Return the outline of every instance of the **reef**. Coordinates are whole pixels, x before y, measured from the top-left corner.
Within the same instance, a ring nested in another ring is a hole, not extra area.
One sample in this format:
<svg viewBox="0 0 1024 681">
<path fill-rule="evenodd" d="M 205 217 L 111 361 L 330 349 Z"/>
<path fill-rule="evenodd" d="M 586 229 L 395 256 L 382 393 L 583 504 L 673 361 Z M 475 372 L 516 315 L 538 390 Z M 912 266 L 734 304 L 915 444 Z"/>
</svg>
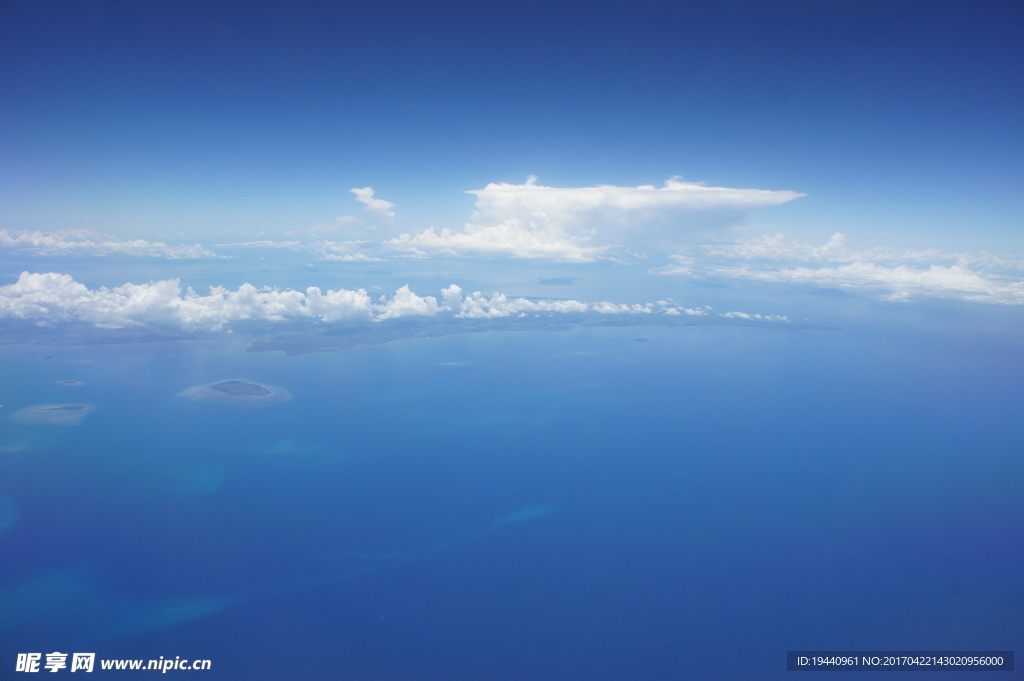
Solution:
<svg viewBox="0 0 1024 681">
<path fill-rule="evenodd" d="M 230 379 L 222 381 L 191 387 L 179 393 L 180 397 L 198 401 L 208 401 L 225 402 L 257 406 L 267 406 L 280 403 L 292 398 L 292 394 L 283 388 L 256 383 L 239 379 Z"/>
<path fill-rule="evenodd" d="M 62 405 L 42 405 L 23 408 L 13 413 L 9 418 L 13 421 L 27 425 L 50 425 L 71 426 L 80 424 L 84 416 L 94 409 L 92 405 L 72 404 Z"/>
</svg>

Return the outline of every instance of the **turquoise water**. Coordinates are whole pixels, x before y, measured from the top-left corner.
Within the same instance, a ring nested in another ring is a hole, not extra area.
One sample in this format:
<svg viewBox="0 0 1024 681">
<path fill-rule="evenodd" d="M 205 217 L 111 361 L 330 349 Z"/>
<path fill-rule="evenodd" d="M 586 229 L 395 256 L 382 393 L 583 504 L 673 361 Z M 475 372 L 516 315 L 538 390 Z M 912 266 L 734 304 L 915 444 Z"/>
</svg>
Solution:
<svg viewBox="0 0 1024 681">
<path fill-rule="evenodd" d="M 6 377 L 3 414 L 38 404 L 94 404 L 79 426 L 38 426 L 0 419 L 0 498 L 6 499 L 0 570 L 0 655 L 12 662 L 17 652 L 90 651 L 101 657 L 212 659 L 210 678 L 582 679 L 783 678 L 787 649 L 1012 649 L 1023 632 L 1024 592 L 1020 584 L 1022 499 L 1020 355 L 965 352 L 954 340 L 932 338 L 929 345 L 844 331 L 808 332 L 702 327 L 475 334 L 401 342 L 331 354 L 244 353 L 244 344 L 183 342 L 81 347 L 0 347 Z M 185 400 L 176 394 L 189 387 L 232 377 L 287 388 L 293 400 L 264 408 Z"/>
</svg>

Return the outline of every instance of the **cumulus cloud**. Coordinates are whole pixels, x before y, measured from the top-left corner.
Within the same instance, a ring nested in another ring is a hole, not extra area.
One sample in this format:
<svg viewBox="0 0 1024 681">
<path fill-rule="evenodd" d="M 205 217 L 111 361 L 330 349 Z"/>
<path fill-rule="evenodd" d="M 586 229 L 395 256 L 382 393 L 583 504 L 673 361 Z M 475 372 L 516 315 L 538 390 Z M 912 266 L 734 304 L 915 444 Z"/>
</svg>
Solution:
<svg viewBox="0 0 1024 681">
<path fill-rule="evenodd" d="M 431 296 L 421 297 L 412 292 L 407 284 L 396 291 L 393 297 L 381 296 L 377 309 L 377 320 L 388 319 L 409 316 L 435 316 L 440 310 L 435 297 Z"/>
<path fill-rule="evenodd" d="M 121 327 L 153 324 L 192 330 L 218 330 L 233 322 L 248 320 L 282 321 L 294 317 L 312 317 L 327 321 L 372 316 L 370 297 L 363 290 L 322 292 L 314 286 L 304 292 L 255 287 L 246 283 L 236 290 L 212 286 L 208 295 L 200 295 L 190 288 L 183 290 L 177 279 L 138 284 L 125 284 L 119 287 L 90 289 L 66 274 L 23 272 L 15 284 L 0 287 L 0 316 L 43 321 L 83 321 L 106 327 Z"/>
<path fill-rule="evenodd" d="M 157 326 L 192 331 L 218 331 L 242 321 L 282 322 L 304 319 L 330 323 L 355 320 L 370 322 L 409 317 L 434 317 L 445 314 L 456 318 L 479 319 L 577 313 L 627 315 L 710 316 L 710 308 L 688 308 L 666 300 L 649 303 L 625 303 L 515 298 L 499 293 L 474 292 L 467 295 L 455 283 L 441 291 L 440 302 L 435 296 L 419 296 L 404 285 L 392 295 L 372 299 L 364 289 L 323 291 L 316 286 L 300 290 L 255 287 L 247 283 L 234 290 L 214 286 L 204 296 L 190 288 L 183 290 L 178 279 L 90 289 L 67 274 L 23 272 L 16 283 L 0 287 L 0 318 L 12 318 L 47 323 L 77 321 L 110 328 Z M 783 317 L 747 315 L 747 319 L 789 321 Z M 744 313 L 732 313 L 723 317 L 741 317 Z"/>
<path fill-rule="evenodd" d="M 996 256 L 986 253 L 952 253 L 939 251 L 886 248 L 857 249 L 850 246 L 844 233 L 836 233 L 822 246 L 785 240 L 783 235 L 766 236 L 735 243 L 702 246 L 701 252 L 673 255 L 674 264 L 653 271 L 699 278 L 714 276 L 770 282 L 781 282 L 871 291 L 888 300 L 905 301 L 924 296 L 1011 305 L 1024 304 L 1024 256 Z"/>
<path fill-rule="evenodd" d="M 98 256 L 121 255 L 143 256 L 173 259 L 203 259 L 223 257 L 198 244 L 188 245 L 171 245 L 139 239 L 131 240 L 120 240 L 110 235 L 81 230 L 67 230 L 55 232 L 0 230 L 0 248 L 43 256 Z"/>
<path fill-rule="evenodd" d="M 475 211 L 462 232 L 432 228 L 413 234 L 404 234 L 387 242 L 390 247 L 416 255 L 436 253 L 500 255 L 578 262 L 605 257 L 615 248 L 652 250 L 738 225 L 748 210 L 787 202 L 804 195 L 796 192 L 713 187 L 671 179 L 662 187 L 643 185 L 636 187 L 601 186 L 572 188 L 563 188 L 538 185 L 532 176 L 525 184 L 491 183 L 483 189 L 467 192 L 476 196 Z"/>
<path fill-rule="evenodd" d="M 654 303 L 635 304 L 615 303 L 606 301 L 594 302 L 586 302 L 574 300 L 534 300 L 523 298 L 511 298 L 501 293 L 484 294 L 477 291 L 463 297 L 460 288 L 454 284 L 442 292 L 447 307 L 459 318 L 496 318 L 546 313 L 551 314 L 583 313 L 649 315 L 659 314 L 674 315 L 686 314 L 704 316 L 709 314 L 702 310 L 685 308 L 666 301 Z"/>
<path fill-rule="evenodd" d="M 359 202 L 364 204 L 366 211 L 375 218 L 385 223 L 389 223 L 393 220 L 395 213 L 391 210 L 395 207 L 393 203 L 380 199 L 374 197 L 374 191 L 371 186 L 362 188 L 352 188 L 351 191 Z"/>
<path fill-rule="evenodd" d="M 710 234 L 721 235 L 723 230 L 741 223 L 748 209 L 778 205 L 803 195 L 795 192 L 713 187 L 671 179 L 662 186 L 619 187 L 607 185 L 571 188 L 542 186 L 532 176 L 525 184 L 492 183 L 481 189 L 468 192 L 476 197 L 475 209 L 462 230 L 432 227 L 384 241 L 368 242 L 366 236 L 394 219 L 393 203 L 375 197 L 373 187 L 352 188 L 351 192 L 365 208 L 368 220 L 343 215 L 334 222 L 285 233 L 291 238 L 280 240 L 262 238 L 214 245 L 218 249 L 279 249 L 310 252 L 324 260 L 344 262 L 369 261 L 393 256 L 426 257 L 437 254 L 499 256 L 570 262 L 585 262 L 665 250 L 670 246 Z M 46 255 L 108 255 L 118 253 L 170 258 L 223 258 L 202 245 L 185 246 L 139 240 L 119 240 L 111 236 L 79 231 L 46 233 L 0 231 L 0 247 Z M 347 237 L 328 240 L 332 231 Z"/>
</svg>

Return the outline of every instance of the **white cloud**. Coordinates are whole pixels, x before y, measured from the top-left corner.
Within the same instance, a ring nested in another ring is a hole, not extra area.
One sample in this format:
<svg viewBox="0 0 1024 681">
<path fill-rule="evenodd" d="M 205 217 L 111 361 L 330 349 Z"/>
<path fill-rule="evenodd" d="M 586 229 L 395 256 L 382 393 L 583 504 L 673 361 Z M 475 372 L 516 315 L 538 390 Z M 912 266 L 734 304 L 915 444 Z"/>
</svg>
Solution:
<svg viewBox="0 0 1024 681">
<path fill-rule="evenodd" d="M 849 246 L 845 234 L 835 233 L 826 244 L 820 246 L 784 240 L 783 235 L 765 236 L 736 243 L 707 245 L 698 253 L 674 255 L 674 264 L 653 271 L 697 278 L 712 276 L 866 290 L 888 300 L 904 301 L 923 296 L 1012 305 L 1024 304 L 1024 257 L 1014 256 L 997 257 L 987 253 L 950 253 L 933 250 L 918 250 L 887 248 L 856 249 Z"/>
<path fill-rule="evenodd" d="M 343 229 L 350 231 L 357 229 L 364 229 L 361 225 L 361 220 L 353 216 L 338 216 L 333 223 L 326 223 L 318 224 L 308 228 L 285 231 L 285 235 L 307 235 L 315 238 L 322 234 L 334 232 Z"/>
<path fill-rule="evenodd" d="M 374 245 L 369 242 L 361 241 L 346 241 L 342 242 L 328 241 L 318 241 L 310 248 L 319 255 L 322 260 L 350 262 L 361 261 L 361 262 L 378 261 L 383 259 L 369 255 L 359 250 Z"/>
<path fill-rule="evenodd" d="M 567 261 L 590 261 L 606 256 L 613 247 L 646 250 L 658 249 L 705 234 L 716 233 L 739 224 L 747 210 L 784 203 L 804 195 L 795 192 L 713 187 L 671 179 L 661 188 L 648 185 L 634 187 L 600 186 L 576 188 L 562 188 L 537 185 L 533 176 L 524 184 L 491 183 L 483 189 L 468 192 L 477 197 L 474 213 L 462 232 L 433 228 L 414 234 L 404 234 L 386 243 L 394 249 L 421 255 L 433 253 L 502 255 Z"/>
<path fill-rule="evenodd" d="M 510 218 L 503 223 L 495 226 L 474 228 L 466 232 L 454 232 L 448 228 L 438 231 L 433 227 L 413 235 L 403 234 L 386 242 L 386 245 L 398 251 L 403 251 L 415 257 L 424 257 L 435 254 L 507 256 L 568 262 L 590 262 L 599 258 L 606 249 L 582 245 L 554 230 L 542 230 L 533 225 L 529 228 L 523 227 L 516 218 Z"/>
<path fill-rule="evenodd" d="M 230 327 L 233 323 L 250 320 L 273 322 L 308 319 L 329 323 L 351 320 L 371 322 L 406 317 L 434 317 L 440 315 L 478 319 L 580 313 L 595 313 L 613 315 L 684 315 L 709 316 L 707 309 L 687 308 L 663 299 L 654 303 L 624 303 L 514 298 L 498 293 L 486 295 L 480 292 L 465 295 L 455 283 L 441 291 L 441 303 L 434 296 L 419 296 L 404 285 L 391 296 L 381 296 L 375 302 L 364 289 L 323 291 L 316 286 L 300 290 L 255 287 L 247 283 L 233 291 L 216 285 L 204 296 L 189 288 L 183 290 L 178 279 L 90 289 L 67 274 L 23 272 L 16 283 L 0 287 L 0 318 L 14 318 L 45 323 L 75 321 L 113 328 L 151 325 L 191 331 L 216 331 Z M 781 317 L 753 315 L 745 318 L 784 321 Z M 726 318 L 740 316 L 744 313 L 733 313 Z"/>
<path fill-rule="evenodd" d="M 69 231 L 49 233 L 37 232 L 15 232 L 0 229 L 0 248 L 29 253 L 40 256 L 109 256 L 118 254 L 176 259 L 224 259 L 235 257 L 220 255 L 200 245 L 173 246 L 160 242 L 151 242 L 143 240 L 117 240 L 107 236 L 83 231 Z M 379 244 L 363 240 L 335 241 L 320 240 L 310 241 L 288 240 L 254 240 L 250 241 L 213 244 L 213 248 L 225 250 L 243 249 L 250 250 L 260 249 L 296 251 L 307 251 L 326 261 L 353 262 L 370 262 L 383 260 L 373 253 L 380 250 Z"/>
<path fill-rule="evenodd" d="M 89 289 L 69 275 L 52 273 L 42 274 L 23 272 L 15 284 L 0 287 L 0 316 L 43 321 L 83 321 L 106 327 L 140 326 L 150 324 L 193 330 L 219 330 L 234 322 L 246 320 L 283 321 L 290 318 L 315 318 L 328 321 L 372 316 L 372 305 L 365 291 L 329 291 L 325 294 L 313 286 L 304 292 L 255 287 L 245 283 L 235 291 L 212 286 L 208 295 L 199 295 L 190 288 L 183 291 L 178 280 L 166 280 L 140 284 L 127 284 L 113 288 Z"/>
<path fill-rule="evenodd" d="M 303 246 L 302 242 L 296 241 L 288 241 L 258 240 L 258 241 L 223 243 L 214 245 L 215 248 L 226 248 L 231 249 L 235 248 L 250 249 L 260 248 L 275 249 L 300 250 Z"/>
<path fill-rule="evenodd" d="M 326 253 L 321 256 L 321 259 L 326 261 L 349 262 L 373 262 L 380 261 L 383 259 L 379 258 L 371 257 L 363 253 L 346 253 L 342 254 Z"/>
<path fill-rule="evenodd" d="M 355 195 L 357 200 L 365 205 L 365 210 L 377 219 L 385 223 L 389 223 L 393 220 L 395 213 L 391 210 L 395 207 L 393 203 L 380 199 L 374 197 L 374 191 L 371 186 L 362 188 L 352 188 L 350 191 Z"/>
<path fill-rule="evenodd" d="M 790 321 L 788 317 L 783 315 L 764 315 L 755 313 L 753 314 L 740 311 L 733 311 L 721 315 L 722 317 L 732 319 L 734 318 L 750 320 L 775 321 Z"/>
<path fill-rule="evenodd" d="M 322 240 L 314 241 L 283 241 L 262 240 L 258 241 L 217 244 L 213 247 L 225 249 L 272 249 L 310 252 L 325 261 L 350 262 L 373 262 L 383 260 L 364 251 L 368 250 L 372 253 L 379 246 L 375 243 L 363 240 L 335 241 Z"/>
<path fill-rule="evenodd" d="M 220 256 L 198 244 L 188 245 L 171 245 L 161 242 L 153 242 L 140 239 L 130 240 L 120 240 L 110 235 L 81 230 L 66 230 L 55 232 L 0 230 L 0 248 L 29 253 L 44 256 L 71 256 L 90 255 L 94 256 L 125 255 L 155 257 L 171 259 L 202 259 L 227 257 Z"/>
<path fill-rule="evenodd" d="M 421 297 L 412 292 L 407 284 L 396 291 L 393 297 L 389 299 L 383 296 L 380 299 L 375 319 L 379 320 L 410 316 L 434 316 L 440 309 L 435 298 L 431 296 Z"/>
<path fill-rule="evenodd" d="M 707 257 L 743 260 L 838 263 L 864 262 L 868 263 L 898 265 L 957 265 L 990 269 L 1014 270 L 1024 272 L 1024 257 L 1000 257 L 987 253 L 945 252 L 934 249 L 918 250 L 883 247 L 875 247 L 868 249 L 857 249 L 850 246 L 846 235 L 836 231 L 827 243 L 821 246 L 786 240 L 783 234 L 767 235 L 735 243 L 710 245 L 705 248 Z"/>
<path fill-rule="evenodd" d="M 442 291 L 443 308 L 452 312 L 459 318 L 496 318 L 534 314 L 560 314 L 583 313 L 653 315 L 657 314 L 676 315 L 684 314 L 702 316 L 707 316 L 707 312 L 696 309 L 686 308 L 669 301 L 660 300 L 655 303 L 633 304 L 614 303 L 606 301 L 594 302 L 585 302 L 576 300 L 546 299 L 535 300 L 523 298 L 511 298 L 501 293 L 486 295 L 477 291 L 463 297 L 461 288 L 453 284 Z"/>
<path fill-rule="evenodd" d="M 853 255 L 846 244 L 847 239 L 844 234 L 838 232 L 833 234 L 828 243 L 820 247 L 796 242 L 784 242 L 784 235 L 764 236 L 736 243 L 710 245 L 705 248 L 707 256 L 712 258 L 719 256 L 730 259 L 783 261 L 788 260 L 833 261 L 838 258 L 849 257 Z"/>
<path fill-rule="evenodd" d="M 932 265 L 928 267 L 888 266 L 862 262 L 857 262 L 834 267 L 809 268 L 805 267 L 765 270 L 752 267 L 718 267 L 713 272 L 721 275 L 762 281 L 796 283 L 849 289 L 858 288 L 879 291 L 884 299 L 895 301 L 906 301 L 919 296 L 925 296 L 1012 305 L 1024 304 L 1024 282 L 1001 280 L 981 274 L 959 265 L 948 266 Z"/>
<path fill-rule="evenodd" d="M 378 260 L 387 256 L 426 257 L 434 254 L 500 256 L 571 262 L 590 262 L 601 258 L 636 257 L 708 234 L 719 234 L 725 229 L 739 224 L 748 209 L 781 204 L 803 195 L 795 192 L 712 187 L 671 179 L 662 186 L 621 187 L 605 185 L 591 187 L 563 188 L 539 185 L 532 176 L 523 184 L 493 183 L 471 192 L 476 198 L 475 210 L 462 230 L 430 228 L 376 243 L 354 240 L 394 218 L 392 203 L 375 197 L 373 187 L 354 188 L 350 190 L 378 225 L 349 216 L 341 216 L 333 223 L 287 233 L 292 239 L 278 240 L 259 238 L 213 246 L 222 249 L 282 249 L 311 252 L 325 260 L 348 262 Z M 125 253 L 172 258 L 203 258 L 222 257 L 200 245 L 178 246 L 140 240 L 126 241 L 87 232 L 19 233 L 0 230 L 0 246 L 46 255 L 63 254 L 98 255 Z M 325 234 L 337 231 L 348 239 L 324 240 Z"/>
</svg>

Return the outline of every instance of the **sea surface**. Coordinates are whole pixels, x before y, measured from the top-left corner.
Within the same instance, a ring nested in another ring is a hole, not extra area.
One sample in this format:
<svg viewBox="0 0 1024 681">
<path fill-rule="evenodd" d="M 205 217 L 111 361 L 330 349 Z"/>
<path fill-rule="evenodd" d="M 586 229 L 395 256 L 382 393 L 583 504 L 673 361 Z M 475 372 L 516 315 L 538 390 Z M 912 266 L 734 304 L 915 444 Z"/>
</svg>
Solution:
<svg viewBox="0 0 1024 681">
<path fill-rule="evenodd" d="M 486 333 L 404 341 L 325 354 L 246 353 L 244 342 L 172 342 L 64 347 L 0 346 L 4 379 L 0 431 L 0 678 L 10 678 L 19 652 L 95 652 L 98 658 L 209 658 L 210 672 L 167 672 L 211 679 L 315 679 L 564 681 L 784 679 L 787 650 L 1014 650 L 1024 638 L 1024 418 L 1022 353 L 1007 343 L 994 350 L 959 330 L 910 336 L 877 324 L 868 331 L 799 331 L 731 327 L 580 329 L 564 332 Z M 264 408 L 178 397 L 186 388 L 229 378 L 286 388 L 294 398 Z M 78 425 L 29 425 L 9 416 L 21 408 L 50 404 L 93 405 Z M 977 678 L 963 672 L 915 672 L 914 680 Z M 156 672 L 96 672 L 102 678 L 151 678 Z M 877 681 L 908 674 L 869 673 Z"/>
</svg>

